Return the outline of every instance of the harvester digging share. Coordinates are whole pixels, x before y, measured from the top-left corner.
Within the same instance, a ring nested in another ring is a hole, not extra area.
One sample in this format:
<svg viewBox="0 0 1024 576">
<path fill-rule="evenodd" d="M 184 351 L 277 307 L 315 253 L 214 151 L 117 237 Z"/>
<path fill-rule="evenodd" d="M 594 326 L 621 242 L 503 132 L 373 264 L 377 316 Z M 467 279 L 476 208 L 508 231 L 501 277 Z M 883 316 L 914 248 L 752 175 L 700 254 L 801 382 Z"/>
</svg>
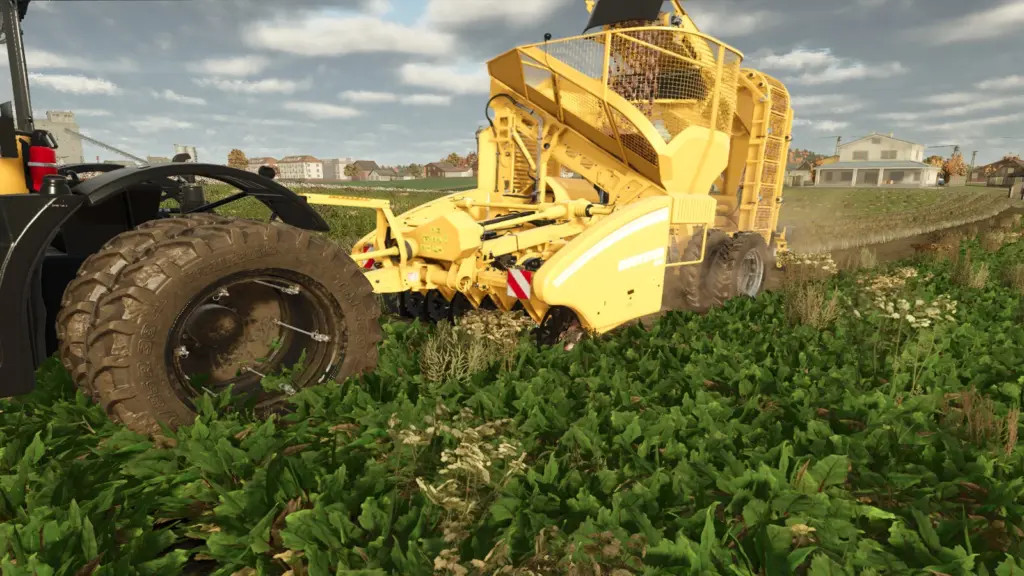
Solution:
<svg viewBox="0 0 1024 576">
<path fill-rule="evenodd" d="M 3 187 L 0 191 L 0 297 L 26 311 L 0 328 L 0 386 L 6 396 L 30 389 L 34 367 L 56 348 L 78 385 L 102 404 L 113 418 L 142 433 L 191 421 L 195 395 L 231 386 L 260 406 L 274 407 L 294 389 L 329 380 L 341 381 L 375 367 L 380 333 L 377 293 L 389 297 L 405 315 L 440 320 L 477 308 L 520 309 L 535 320 L 540 344 L 555 344 L 588 332 L 597 335 L 665 309 L 683 307 L 703 311 L 730 298 L 760 294 L 786 237 L 777 227 L 792 118 L 788 94 L 778 80 L 741 66 L 741 53 L 700 32 L 677 0 L 664 12 L 662 0 L 586 2 L 591 18 L 584 35 L 517 47 L 488 62 L 492 93 L 485 110 L 489 126 L 478 132 L 479 182 L 476 190 L 448 195 L 396 216 L 387 201 L 328 195 L 298 196 L 270 178 L 217 165 L 184 162 L 144 167 L 63 166 L 31 179 L 36 156 L 53 153 L 52 138 L 32 129 L 27 83 L 14 0 L 3 0 L 18 117 L 4 113 Z M 346 253 L 316 233 L 327 227 L 309 203 L 377 210 L 377 226 Z M 212 211 L 249 195 L 263 201 L 276 215 L 268 222 L 227 218 Z M 237 186 L 240 192 L 217 202 L 204 201 L 196 176 Z M 262 380 L 290 368 L 285 392 L 262 389 Z M 158 208 L 166 198 L 180 202 L 172 212 Z M 45 323 L 56 324 L 55 336 L 45 338 Z M 102 169 L 107 172 L 84 180 L 78 175 Z"/>
</svg>

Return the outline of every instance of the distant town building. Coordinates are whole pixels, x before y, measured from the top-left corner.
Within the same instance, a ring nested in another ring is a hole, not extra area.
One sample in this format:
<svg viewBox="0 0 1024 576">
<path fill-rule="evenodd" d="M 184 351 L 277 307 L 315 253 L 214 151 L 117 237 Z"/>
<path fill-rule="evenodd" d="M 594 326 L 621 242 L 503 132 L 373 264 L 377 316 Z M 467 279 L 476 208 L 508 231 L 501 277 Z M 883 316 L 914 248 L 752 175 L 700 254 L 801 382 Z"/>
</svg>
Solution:
<svg viewBox="0 0 1024 576">
<path fill-rule="evenodd" d="M 970 175 L 970 183 L 974 183 L 985 184 L 989 186 L 1009 186 L 1011 181 L 1015 178 L 1024 177 L 1024 160 L 1017 156 L 1008 155 L 1003 158 L 990 164 L 974 168 Z"/>
<path fill-rule="evenodd" d="M 370 181 L 391 181 L 399 179 L 399 174 L 392 168 L 384 168 L 378 167 L 370 172 L 367 178 Z"/>
<path fill-rule="evenodd" d="M 351 178 L 345 174 L 345 168 L 354 162 L 352 158 L 336 158 L 332 159 L 326 159 L 322 161 L 323 167 L 323 178 L 326 180 L 348 180 Z"/>
<path fill-rule="evenodd" d="M 147 156 L 146 161 L 150 164 L 163 164 L 171 162 L 170 158 L 159 156 Z"/>
<path fill-rule="evenodd" d="M 875 133 L 839 146 L 839 161 L 817 167 L 816 186 L 880 187 L 885 186 L 920 187 L 937 185 L 939 168 L 923 162 L 925 149 L 923 145 L 896 138 L 892 134 L 886 135 Z"/>
<path fill-rule="evenodd" d="M 323 179 L 323 163 L 318 159 L 309 155 L 300 155 L 296 156 L 288 156 L 279 160 L 278 163 L 279 174 L 281 179 L 292 180 L 316 180 Z"/>
<path fill-rule="evenodd" d="M 274 168 L 280 175 L 280 171 L 278 166 L 278 162 L 275 158 L 269 157 L 255 157 L 247 159 L 247 165 L 246 170 L 257 174 L 260 167 L 267 166 Z"/>
<path fill-rule="evenodd" d="M 785 180 L 785 185 L 793 187 L 806 186 L 812 184 L 812 177 L 813 165 L 808 159 L 798 163 L 792 163 L 787 165 Z"/>
<path fill-rule="evenodd" d="M 78 133 L 80 130 L 73 112 L 69 111 L 46 111 L 44 119 L 34 119 L 35 129 L 47 130 L 52 134 L 58 145 L 57 151 L 57 158 L 58 164 L 77 164 L 84 163 L 82 140 L 76 135 L 69 133 L 66 128 Z"/>
<path fill-rule="evenodd" d="M 363 160 L 360 160 L 353 162 L 356 168 L 355 180 L 365 180 L 369 179 L 370 174 L 372 171 L 381 168 L 375 161 Z"/>
<path fill-rule="evenodd" d="M 198 155 L 195 147 L 187 145 L 182 145 L 174 144 L 174 155 L 185 153 L 189 154 L 192 162 L 198 162 Z"/>
<path fill-rule="evenodd" d="M 446 162 L 430 163 L 425 168 L 427 178 L 448 178 L 469 177 L 473 177 L 473 171 L 471 167 L 458 167 Z"/>
</svg>

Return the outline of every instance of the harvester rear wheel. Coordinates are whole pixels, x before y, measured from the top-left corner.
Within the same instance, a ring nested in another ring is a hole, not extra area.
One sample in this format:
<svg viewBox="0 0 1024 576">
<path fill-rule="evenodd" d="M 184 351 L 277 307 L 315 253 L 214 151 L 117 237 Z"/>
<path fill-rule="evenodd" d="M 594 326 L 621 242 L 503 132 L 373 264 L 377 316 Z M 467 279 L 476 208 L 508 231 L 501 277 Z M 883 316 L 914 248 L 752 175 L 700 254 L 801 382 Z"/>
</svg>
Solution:
<svg viewBox="0 0 1024 576">
<path fill-rule="evenodd" d="M 279 223 L 233 220 L 225 223 L 200 225 L 153 246 L 146 256 L 121 270 L 107 295 L 99 299 L 88 343 L 89 376 L 108 415 L 140 433 L 159 433 L 161 423 L 171 428 L 192 422 L 196 414 L 194 400 L 204 389 L 218 394 L 230 386 L 233 393 L 255 402 L 260 411 L 279 407 L 287 392 L 327 380 L 340 381 L 375 368 L 381 336 L 378 301 L 358 265 L 338 247 L 316 234 Z M 264 390 L 261 385 L 288 368 L 292 370 L 286 377 L 274 378 L 281 390 Z"/>
<path fill-rule="evenodd" d="M 451 302 L 450 311 L 450 320 L 454 322 L 469 312 L 475 309 L 474 306 L 467 296 L 460 292 L 456 294 Z"/>
<path fill-rule="evenodd" d="M 586 334 L 577 315 L 572 309 L 562 306 L 552 306 L 545 314 L 541 322 L 534 331 L 538 347 L 561 345 L 567 351 L 573 349 L 582 339 Z"/>
<path fill-rule="evenodd" d="M 451 313 L 452 304 L 439 290 L 432 290 L 427 293 L 425 300 L 425 313 L 428 320 L 434 323 L 440 322 L 449 318 Z"/>
<path fill-rule="evenodd" d="M 711 272 L 712 292 L 716 305 L 721 305 L 726 301 L 739 296 L 755 298 L 764 291 L 771 256 L 764 238 L 758 234 L 750 232 L 743 232 L 736 235 L 724 250 L 720 252 L 714 260 Z"/>
<path fill-rule="evenodd" d="M 222 216 L 204 213 L 148 221 L 129 231 L 116 236 L 83 262 L 75 278 L 66 287 L 56 321 L 56 331 L 59 343 L 58 352 L 60 358 L 76 385 L 95 400 L 99 399 L 90 384 L 88 376 L 87 337 L 92 326 L 97 303 L 99 299 L 109 293 L 119 272 L 147 255 L 155 244 L 175 237 L 185 231 L 199 225 L 226 221 Z"/>
<path fill-rule="evenodd" d="M 424 319 L 426 310 L 426 297 L 421 292 L 415 291 L 402 292 L 402 305 L 401 312 L 403 317 L 414 320 L 417 319 Z"/>
<path fill-rule="evenodd" d="M 730 239 L 727 234 L 719 230 L 708 231 L 703 261 L 699 264 L 677 267 L 683 288 L 686 307 L 695 312 L 704 313 L 716 304 L 711 276 L 716 259 L 723 250 L 728 250 Z M 699 233 L 693 236 L 686 248 L 683 257 L 685 262 L 700 259 L 703 242 L 703 234 Z"/>
</svg>

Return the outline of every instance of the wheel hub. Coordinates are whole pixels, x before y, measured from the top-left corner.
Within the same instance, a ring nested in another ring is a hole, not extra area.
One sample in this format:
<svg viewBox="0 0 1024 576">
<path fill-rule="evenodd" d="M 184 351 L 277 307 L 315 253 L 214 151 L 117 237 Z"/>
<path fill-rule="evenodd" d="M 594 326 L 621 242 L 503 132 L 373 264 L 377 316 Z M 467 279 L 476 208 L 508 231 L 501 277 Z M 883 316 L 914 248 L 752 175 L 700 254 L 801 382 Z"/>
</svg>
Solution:
<svg viewBox="0 0 1024 576">
<path fill-rule="evenodd" d="M 244 331 L 242 318 L 233 309 L 217 304 L 204 304 L 196 309 L 186 321 L 185 330 L 190 337 L 203 346 L 216 350 L 222 350 L 231 346 L 241 337 Z"/>
<path fill-rule="evenodd" d="M 751 250 L 746 254 L 741 262 L 740 269 L 740 273 L 737 278 L 737 284 L 738 292 L 743 295 L 754 297 L 759 293 L 763 281 L 764 273 L 764 263 L 759 253 L 755 250 Z"/>
</svg>

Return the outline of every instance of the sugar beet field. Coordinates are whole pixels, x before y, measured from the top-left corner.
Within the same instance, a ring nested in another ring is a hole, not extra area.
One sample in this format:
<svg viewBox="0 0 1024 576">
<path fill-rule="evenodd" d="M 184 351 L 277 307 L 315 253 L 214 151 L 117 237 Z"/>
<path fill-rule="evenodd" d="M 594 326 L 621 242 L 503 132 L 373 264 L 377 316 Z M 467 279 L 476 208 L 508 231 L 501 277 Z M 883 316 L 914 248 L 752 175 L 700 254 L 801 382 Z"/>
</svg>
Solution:
<svg viewBox="0 0 1024 576">
<path fill-rule="evenodd" d="M 795 248 L 812 253 L 792 259 L 780 289 L 700 315 L 676 312 L 564 350 L 533 347 L 516 318 L 484 312 L 451 327 L 386 321 L 379 370 L 361 379 L 299 391 L 288 414 L 264 420 L 225 410 L 229 397 L 205 397 L 199 419 L 158 444 L 115 425 L 79 392 L 55 359 L 40 370 L 35 394 L 0 402 L 0 574 L 92 575 L 574 575 L 1008 575 L 1024 574 L 1024 452 L 1019 445 L 1024 349 L 1024 228 L 1019 215 L 1005 213 L 972 233 L 939 232 L 912 258 L 889 262 L 856 241 L 870 230 L 887 235 L 903 213 L 908 237 L 982 218 L 996 203 L 995 192 L 911 191 L 900 209 L 854 191 L 796 190 L 787 201 Z M 327 210 L 337 241 L 349 243 L 371 226 L 370 215 Z M 814 194 L 845 217 L 842 239 L 816 228 Z M 433 196 L 381 190 L 404 209 Z M 838 267 L 826 251 L 853 247 Z M 978 195 L 971 206 L 960 193 Z"/>
</svg>

